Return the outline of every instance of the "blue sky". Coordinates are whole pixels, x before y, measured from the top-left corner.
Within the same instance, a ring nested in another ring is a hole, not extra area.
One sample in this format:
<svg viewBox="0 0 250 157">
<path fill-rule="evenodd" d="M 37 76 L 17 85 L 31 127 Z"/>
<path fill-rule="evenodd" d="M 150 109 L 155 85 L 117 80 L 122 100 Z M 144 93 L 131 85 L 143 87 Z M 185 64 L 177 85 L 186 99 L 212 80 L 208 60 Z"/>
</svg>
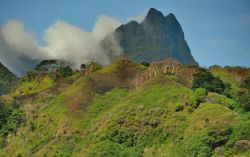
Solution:
<svg viewBox="0 0 250 157">
<path fill-rule="evenodd" d="M 215 64 L 222 65 L 231 65 L 250 66 L 250 0 L 187 0 L 183 1 L 179 0 L 172 1 L 164 0 L 109 0 L 0 0 L 0 25 L 4 25 L 7 21 L 15 19 L 23 22 L 26 28 L 36 36 L 40 40 L 41 40 L 46 29 L 57 20 L 61 20 L 85 29 L 91 31 L 98 16 L 105 15 L 113 17 L 125 23 L 129 17 L 142 15 L 146 13 L 148 9 L 152 7 L 158 9 L 166 15 L 171 12 L 174 13 L 181 24 L 185 34 L 186 39 L 195 58 L 201 66 L 207 66 Z"/>
</svg>

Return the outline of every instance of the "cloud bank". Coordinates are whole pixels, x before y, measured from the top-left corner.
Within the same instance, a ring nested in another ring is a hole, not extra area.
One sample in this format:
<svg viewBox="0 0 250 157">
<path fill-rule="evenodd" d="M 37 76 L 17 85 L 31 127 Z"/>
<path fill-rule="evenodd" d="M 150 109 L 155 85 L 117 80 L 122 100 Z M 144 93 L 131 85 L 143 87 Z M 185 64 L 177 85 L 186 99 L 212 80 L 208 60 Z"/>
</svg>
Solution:
<svg viewBox="0 0 250 157">
<path fill-rule="evenodd" d="M 43 40 L 46 42 L 46 46 L 39 45 L 35 37 L 29 32 L 25 28 L 22 22 L 13 20 L 6 23 L 0 30 L 0 61 L 5 65 L 12 71 L 18 75 L 22 75 L 29 70 L 32 69 L 37 62 L 44 59 L 62 59 L 69 62 L 77 69 L 80 65 L 80 64 L 89 62 L 94 61 L 104 65 L 110 63 L 113 57 L 122 54 L 122 50 L 115 40 L 113 38 L 109 38 L 111 44 L 108 49 L 112 49 L 112 54 L 100 43 L 107 35 L 112 33 L 117 27 L 121 25 L 119 21 L 113 18 L 106 16 L 100 16 L 96 21 L 93 30 L 89 32 L 79 27 L 75 26 L 63 21 L 57 21 L 50 26 L 50 27 L 46 29 Z"/>
</svg>

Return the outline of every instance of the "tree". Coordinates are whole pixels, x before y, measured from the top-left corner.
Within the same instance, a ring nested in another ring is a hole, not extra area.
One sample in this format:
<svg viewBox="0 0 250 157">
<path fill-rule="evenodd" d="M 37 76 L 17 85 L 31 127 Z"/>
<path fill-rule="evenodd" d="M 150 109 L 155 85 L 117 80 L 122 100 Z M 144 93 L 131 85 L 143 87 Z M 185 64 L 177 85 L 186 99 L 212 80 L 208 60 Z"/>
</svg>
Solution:
<svg viewBox="0 0 250 157">
<path fill-rule="evenodd" d="M 193 82 L 192 89 L 196 89 L 202 87 L 200 88 L 205 88 L 207 91 L 219 93 L 223 93 L 224 89 L 225 89 L 225 85 L 224 84 L 218 77 L 214 77 L 210 72 L 205 69 L 199 69 L 201 70 L 197 73 L 193 75 Z"/>
<path fill-rule="evenodd" d="M 59 75 L 63 76 L 64 77 L 70 76 L 73 75 L 73 70 L 68 66 L 64 67 L 62 67 L 58 69 Z"/>
<path fill-rule="evenodd" d="M 82 70 L 86 69 L 86 64 L 81 64 L 80 69 Z"/>
</svg>

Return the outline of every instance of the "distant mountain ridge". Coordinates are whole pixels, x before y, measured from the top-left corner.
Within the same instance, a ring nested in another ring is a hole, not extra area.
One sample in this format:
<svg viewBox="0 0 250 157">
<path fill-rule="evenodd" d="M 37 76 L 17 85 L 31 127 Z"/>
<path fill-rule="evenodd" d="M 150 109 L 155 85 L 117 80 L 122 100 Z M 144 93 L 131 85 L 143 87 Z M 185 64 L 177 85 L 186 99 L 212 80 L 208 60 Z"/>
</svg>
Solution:
<svg viewBox="0 0 250 157">
<path fill-rule="evenodd" d="M 184 34 L 180 24 L 172 13 L 171 13 L 165 17 L 161 12 L 153 8 L 151 8 L 148 13 L 143 22 L 139 23 L 135 21 L 130 22 L 117 28 L 113 34 L 106 37 L 106 40 L 104 40 L 104 44 L 108 46 L 108 39 L 113 35 L 123 50 L 125 55 L 129 57 L 138 62 L 145 61 L 155 61 L 165 59 L 173 59 L 178 61 L 184 64 L 193 65 L 198 65 L 192 55 L 189 47 L 184 37 Z"/>
<path fill-rule="evenodd" d="M 17 82 L 18 79 L 16 75 L 14 74 L 8 69 L 0 62 L 0 95 L 6 94 Z"/>
</svg>

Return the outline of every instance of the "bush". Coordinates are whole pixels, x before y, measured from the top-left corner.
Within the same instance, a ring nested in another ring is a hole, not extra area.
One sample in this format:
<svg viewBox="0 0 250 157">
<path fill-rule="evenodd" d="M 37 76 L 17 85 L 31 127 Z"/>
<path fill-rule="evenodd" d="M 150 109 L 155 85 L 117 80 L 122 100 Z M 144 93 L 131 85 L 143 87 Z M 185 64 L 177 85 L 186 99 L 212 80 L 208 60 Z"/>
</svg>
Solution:
<svg viewBox="0 0 250 157">
<path fill-rule="evenodd" d="M 193 136 L 189 137 L 182 142 L 180 144 L 178 148 L 179 148 L 178 152 L 180 153 L 180 156 L 197 157 L 207 157 L 211 156 L 212 148 L 207 145 L 204 141 L 205 141 L 205 135 L 201 134 L 194 134 Z"/>
<path fill-rule="evenodd" d="M 234 93 L 232 91 L 232 87 L 230 83 L 226 83 L 224 84 L 225 88 L 223 94 L 224 95 L 228 97 L 228 98 L 232 98 L 234 95 Z"/>
<path fill-rule="evenodd" d="M 86 64 L 81 64 L 80 69 L 82 70 L 86 69 Z"/>
<path fill-rule="evenodd" d="M 115 157 L 135 157 L 142 156 L 142 152 L 138 151 L 137 150 L 132 148 L 128 148 L 123 145 L 107 140 L 105 141 L 104 141 L 97 143 L 88 151 L 86 156 L 89 157 Z"/>
<path fill-rule="evenodd" d="M 182 111 L 184 108 L 184 106 L 179 104 L 178 104 L 175 109 L 176 112 Z"/>
<path fill-rule="evenodd" d="M 87 75 L 92 73 L 102 68 L 103 67 L 99 64 L 94 62 L 91 62 L 87 64 L 85 70 L 85 74 L 87 74 Z"/>
<path fill-rule="evenodd" d="M 117 129 L 112 132 L 111 133 L 108 138 L 110 139 L 108 140 L 121 144 L 126 145 L 128 147 L 132 147 L 136 145 L 136 141 L 137 139 L 134 133 L 130 131 L 126 130 L 121 130 Z"/>
<path fill-rule="evenodd" d="M 247 93 L 238 96 L 238 100 L 240 103 L 242 107 L 245 111 L 250 111 L 250 92 L 245 92 Z"/>
<path fill-rule="evenodd" d="M 144 61 L 140 63 L 142 64 L 140 65 L 143 65 L 147 67 L 149 67 L 150 63 Z"/>
<path fill-rule="evenodd" d="M 203 88 L 205 88 L 207 91 L 219 93 L 223 93 L 224 89 L 225 89 L 225 85 L 224 84 L 218 77 L 214 77 L 210 72 L 204 69 L 200 69 L 200 72 L 197 73 L 193 75 L 193 82 L 192 89 Z"/>
<path fill-rule="evenodd" d="M 248 89 L 250 92 L 250 76 L 248 77 L 242 82 L 241 87 L 244 88 Z"/>
<path fill-rule="evenodd" d="M 241 140 L 250 140 L 250 121 L 244 121 L 246 122 L 242 122 L 233 127 L 232 132 L 231 136 L 230 134 L 230 139 L 228 141 L 226 145 L 227 147 L 231 147 L 232 148 L 236 141 Z"/>
<path fill-rule="evenodd" d="M 206 89 L 202 88 L 197 88 L 193 94 L 192 94 L 187 103 L 189 105 L 193 107 L 193 108 L 197 108 L 201 102 L 203 102 L 205 97 L 207 94 L 207 93 Z"/>
<path fill-rule="evenodd" d="M 188 137 L 181 142 L 178 147 L 179 148 L 178 150 L 182 156 L 195 157 L 207 157 L 211 156 L 213 151 L 215 148 L 224 144 L 228 141 L 230 133 L 231 133 L 230 130 L 223 130 L 225 131 L 219 130 L 215 130 L 211 129 L 213 130 L 203 130 L 199 132 L 194 133 L 189 137 Z"/>
<path fill-rule="evenodd" d="M 209 93 L 206 98 L 206 101 L 212 103 L 220 104 L 227 107 L 231 109 L 233 109 L 237 107 L 237 104 L 235 100 L 231 99 L 224 95 L 222 95 L 215 93 Z"/>
</svg>

